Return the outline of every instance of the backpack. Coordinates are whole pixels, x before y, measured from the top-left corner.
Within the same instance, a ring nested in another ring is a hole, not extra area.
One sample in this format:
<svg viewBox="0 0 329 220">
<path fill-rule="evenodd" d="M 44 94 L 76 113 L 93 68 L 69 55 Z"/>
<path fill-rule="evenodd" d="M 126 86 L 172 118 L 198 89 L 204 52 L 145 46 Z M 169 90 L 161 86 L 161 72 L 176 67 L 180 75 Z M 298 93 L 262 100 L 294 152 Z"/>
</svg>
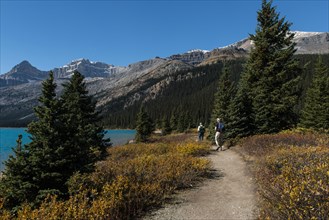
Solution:
<svg viewBox="0 0 329 220">
<path fill-rule="evenodd" d="M 224 130 L 224 124 L 222 123 L 216 123 L 216 131 L 221 132 L 225 131 Z"/>
<path fill-rule="evenodd" d="M 205 127 L 203 126 L 201 126 L 199 131 L 200 133 L 204 133 L 205 131 Z"/>
<path fill-rule="evenodd" d="M 225 131 L 225 127 L 223 123 L 221 123 L 220 126 L 221 131 L 224 132 Z"/>
</svg>

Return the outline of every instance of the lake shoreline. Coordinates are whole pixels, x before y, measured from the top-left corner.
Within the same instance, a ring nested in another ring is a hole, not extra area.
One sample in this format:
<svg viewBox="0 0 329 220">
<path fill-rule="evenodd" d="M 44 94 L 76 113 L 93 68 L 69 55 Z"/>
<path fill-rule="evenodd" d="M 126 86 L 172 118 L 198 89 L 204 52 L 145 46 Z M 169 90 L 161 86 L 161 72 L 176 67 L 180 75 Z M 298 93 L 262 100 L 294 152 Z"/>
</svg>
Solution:
<svg viewBox="0 0 329 220">
<path fill-rule="evenodd" d="M 17 145 L 16 140 L 18 139 L 18 135 L 21 134 L 23 135 L 23 145 L 31 142 L 30 137 L 31 135 L 27 132 L 27 128 L 25 127 L 16 128 L 12 127 L 0 127 L 0 173 L 4 169 L 4 165 L 2 163 L 8 159 L 9 155 L 13 154 L 12 147 L 13 149 Z M 109 138 L 112 147 L 121 146 L 128 144 L 132 140 L 134 139 L 136 134 L 136 130 L 130 129 L 104 129 L 105 133 L 104 138 L 105 139 Z"/>
<path fill-rule="evenodd" d="M 133 130 L 135 129 L 125 128 L 103 128 L 103 130 Z M 19 129 L 28 128 L 26 127 L 0 127 L 0 129 L 4 128 L 5 129 Z"/>
</svg>

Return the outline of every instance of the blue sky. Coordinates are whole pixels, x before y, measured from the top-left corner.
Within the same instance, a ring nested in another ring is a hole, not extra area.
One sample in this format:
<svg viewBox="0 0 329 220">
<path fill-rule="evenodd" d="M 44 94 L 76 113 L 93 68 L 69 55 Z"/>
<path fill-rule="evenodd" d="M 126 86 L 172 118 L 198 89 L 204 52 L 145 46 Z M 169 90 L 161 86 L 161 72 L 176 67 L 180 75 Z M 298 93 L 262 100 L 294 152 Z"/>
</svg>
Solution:
<svg viewBox="0 0 329 220">
<path fill-rule="evenodd" d="M 114 65 L 123 66 L 139 61 L 149 59 L 157 56 L 164 57 L 194 49 L 204 49 L 209 50 L 236 42 L 255 32 L 257 12 L 261 5 L 261 0 L 214 0 L 208 1 L 196 0 L 138 1 L 108 1 L 104 0 L 100 1 L 66 1 L 62 0 L 52 1 L 29 1 L 1 0 L 1 74 L 7 72 L 15 65 L 26 59 L 38 69 L 47 70 L 64 65 L 75 59 L 82 58 L 87 58 L 93 61 L 99 61 Z M 288 21 L 293 23 L 291 30 L 322 32 L 329 32 L 328 17 L 328 0 L 274 0 L 273 5 L 277 7 L 280 17 L 285 16 Z"/>
</svg>

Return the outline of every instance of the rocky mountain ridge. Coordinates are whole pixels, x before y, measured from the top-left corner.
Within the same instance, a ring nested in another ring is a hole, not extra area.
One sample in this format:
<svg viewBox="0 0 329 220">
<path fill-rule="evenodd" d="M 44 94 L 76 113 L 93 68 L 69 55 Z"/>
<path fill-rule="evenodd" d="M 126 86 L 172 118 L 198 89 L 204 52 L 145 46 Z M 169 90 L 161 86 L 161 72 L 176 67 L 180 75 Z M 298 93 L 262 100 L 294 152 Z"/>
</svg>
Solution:
<svg viewBox="0 0 329 220">
<path fill-rule="evenodd" d="M 54 74 L 55 78 L 70 78 L 74 71 L 76 70 L 84 74 L 85 77 L 101 77 L 105 78 L 110 77 L 114 74 L 120 72 L 126 68 L 124 67 L 116 66 L 109 64 L 108 64 L 101 62 L 93 62 L 86 59 L 80 58 L 82 59 L 74 60 L 70 63 L 58 68 L 55 68 L 52 70 Z"/>
<path fill-rule="evenodd" d="M 28 83 L 43 80 L 47 75 L 47 71 L 42 71 L 32 66 L 28 61 L 25 60 L 18 64 L 11 69 L 8 73 L 1 75 L 0 76 L 0 87 L 3 86 L 14 86 L 18 84 Z"/>
<path fill-rule="evenodd" d="M 156 81 L 160 78 L 165 78 L 175 71 L 193 68 L 193 66 L 179 61 L 156 58 L 153 59 L 132 64 L 125 68 L 120 69 L 112 74 L 108 77 L 86 77 L 86 82 L 89 93 L 91 95 L 97 100 L 97 107 L 102 108 L 112 101 L 128 94 L 132 94 L 124 105 L 128 106 L 146 96 L 156 98 L 159 90 L 167 85 L 163 84 L 154 85 L 150 82 Z M 22 126 L 33 119 L 33 107 L 39 104 L 37 100 L 41 93 L 42 81 L 41 80 L 31 83 L 25 83 L 17 84 L 14 86 L 8 86 L 0 87 L 0 126 Z M 63 75 L 55 79 L 58 86 L 57 93 L 61 93 L 62 89 L 62 84 L 68 80 L 70 75 Z"/>
<path fill-rule="evenodd" d="M 213 49 L 212 51 L 198 50 L 192 50 L 182 54 L 173 55 L 166 58 L 156 58 L 131 64 L 125 67 L 116 66 L 100 62 L 93 62 L 87 59 L 81 59 L 75 60 L 61 67 L 51 69 L 53 70 L 58 87 L 59 94 L 61 90 L 61 84 L 69 79 L 75 69 L 85 76 L 88 89 L 93 96 L 97 99 L 97 105 L 100 109 L 113 102 L 123 102 L 122 106 L 127 107 L 134 104 L 136 101 L 154 99 L 160 94 L 162 90 L 172 82 L 171 74 L 183 70 L 188 70 L 200 66 L 215 63 L 221 60 L 226 60 L 235 59 L 248 56 L 252 43 L 249 39 L 245 39 L 234 44 L 225 47 Z M 0 122 L 9 120 L 6 126 L 13 120 L 18 121 L 30 120 L 33 115 L 33 106 L 37 105 L 37 98 L 41 92 L 41 81 L 48 77 L 48 71 L 41 71 L 34 67 L 27 60 L 17 65 L 9 72 L 0 76 Z M 307 54 L 322 53 L 329 53 L 329 33 L 307 32 L 296 32 L 295 40 L 297 49 L 297 53 Z M 124 101 L 120 97 L 125 97 Z M 188 74 L 184 77 L 189 77 Z"/>
<path fill-rule="evenodd" d="M 247 56 L 251 49 L 253 44 L 249 39 L 244 39 L 233 44 L 224 47 L 212 49 L 211 51 L 198 49 L 188 51 L 185 53 L 172 55 L 166 58 L 157 58 L 165 61 L 173 60 L 177 60 L 193 66 L 210 64 L 224 59 L 233 59 Z M 75 69 L 83 74 L 86 78 L 95 78 L 99 77 L 104 78 L 112 77 L 126 73 L 137 72 L 143 69 L 144 64 L 148 63 L 148 60 L 131 64 L 126 67 L 116 66 L 100 62 L 93 62 L 87 59 L 80 59 L 74 60 L 63 66 L 52 69 L 56 78 L 69 78 Z M 308 32 L 294 31 L 295 36 L 294 41 L 296 44 L 296 54 L 324 54 L 329 53 L 329 32 Z M 47 77 L 48 71 L 41 71 L 34 67 L 27 61 L 23 61 L 7 73 L 0 75 L 0 87 L 16 85 L 23 83 L 28 83 L 32 81 L 42 80 Z"/>
<path fill-rule="evenodd" d="M 216 48 L 210 51 L 202 50 L 199 49 L 186 52 L 187 53 L 173 55 L 168 58 L 172 59 L 179 60 L 194 65 L 204 65 L 214 63 L 219 60 L 228 59 L 233 59 L 241 57 L 246 57 L 250 51 L 253 46 L 253 42 L 247 38 L 230 45 L 223 47 Z M 329 53 L 329 32 L 312 32 L 292 31 L 295 35 L 293 40 L 296 44 L 296 54 L 325 54 Z"/>
</svg>

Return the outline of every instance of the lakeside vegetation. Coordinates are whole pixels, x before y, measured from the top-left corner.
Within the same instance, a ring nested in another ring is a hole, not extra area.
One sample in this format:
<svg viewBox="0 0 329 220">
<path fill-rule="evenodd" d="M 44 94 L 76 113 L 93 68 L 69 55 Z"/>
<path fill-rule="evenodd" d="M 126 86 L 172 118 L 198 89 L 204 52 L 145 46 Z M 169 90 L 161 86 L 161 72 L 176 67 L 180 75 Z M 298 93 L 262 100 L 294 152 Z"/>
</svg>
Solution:
<svg viewBox="0 0 329 220">
<path fill-rule="evenodd" d="M 189 188 L 202 178 L 209 175 L 210 164 L 208 160 L 202 157 L 209 153 L 209 143 L 203 142 L 194 142 L 195 134 L 190 135 L 176 134 L 159 139 L 158 137 L 155 143 L 141 143 L 112 148 L 107 151 L 109 155 L 107 159 L 97 164 L 94 172 L 89 174 L 77 173 L 70 178 L 68 185 L 70 195 L 67 200 L 62 200 L 55 196 L 50 196 L 42 202 L 40 206 L 36 208 L 28 204 L 24 204 L 17 212 L 15 217 L 8 211 L 2 209 L 3 201 L 0 200 L 0 219 L 10 219 L 14 218 L 21 219 L 131 219 L 141 215 L 145 211 L 153 207 L 157 207 L 162 204 L 174 193 L 180 189 Z"/>
<path fill-rule="evenodd" d="M 109 149 L 107 159 L 96 164 L 94 172 L 87 174 L 77 173 L 68 180 L 69 198 L 64 200 L 55 195 L 47 197 L 37 208 L 25 203 L 15 215 L 2 207 L 4 201 L 0 200 L 0 219 L 7 219 L 135 219 L 142 216 L 148 211 L 165 203 L 178 190 L 189 188 L 205 178 L 211 177 L 211 165 L 206 156 L 210 153 L 210 141 L 196 142 L 196 132 L 185 134 L 173 134 L 165 136 L 150 136 L 148 143 L 137 143 Z M 257 190 L 260 196 L 259 219 L 324 219 L 328 216 L 329 200 L 329 135 L 310 130 L 300 129 L 299 130 L 285 131 L 275 134 L 263 134 L 242 138 L 235 149 L 243 155 L 245 160 L 249 162 L 257 183 Z"/>
</svg>

